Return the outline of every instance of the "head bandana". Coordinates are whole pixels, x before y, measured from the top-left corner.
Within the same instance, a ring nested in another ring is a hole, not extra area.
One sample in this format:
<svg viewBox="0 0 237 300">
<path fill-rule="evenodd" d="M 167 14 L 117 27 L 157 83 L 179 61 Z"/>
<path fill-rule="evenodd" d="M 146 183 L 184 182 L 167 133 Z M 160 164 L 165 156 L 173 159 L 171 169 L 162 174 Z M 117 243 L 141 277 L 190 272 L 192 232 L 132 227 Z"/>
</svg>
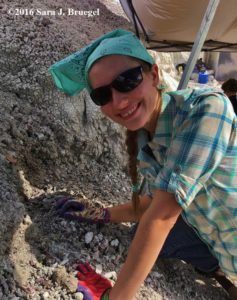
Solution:
<svg viewBox="0 0 237 300">
<path fill-rule="evenodd" d="M 94 62 L 104 56 L 116 54 L 129 56 L 140 59 L 151 64 L 154 64 L 154 60 L 137 37 L 131 32 L 120 29 L 108 33 L 100 37 L 81 50 L 52 65 L 49 70 L 52 75 L 56 85 L 59 89 L 72 96 L 78 94 L 82 89 L 86 88 L 90 93 L 91 89 L 88 78 L 88 73 Z"/>
</svg>

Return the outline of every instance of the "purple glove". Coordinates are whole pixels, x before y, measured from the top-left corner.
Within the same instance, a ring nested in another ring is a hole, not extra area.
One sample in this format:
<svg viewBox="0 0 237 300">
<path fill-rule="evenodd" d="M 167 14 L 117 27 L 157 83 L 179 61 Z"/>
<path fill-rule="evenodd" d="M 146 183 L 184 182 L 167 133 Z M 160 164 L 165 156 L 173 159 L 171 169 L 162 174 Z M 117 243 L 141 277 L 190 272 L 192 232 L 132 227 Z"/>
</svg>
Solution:
<svg viewBox="0 0 237 300">
<path fill-rule="evenodd" d="M 110 214 L 108 208 L 98 207 L 97 207 L 91 203 L 82 198 L 75 196 L 67 195 L 69 196 L 63 196 L 57 200 L 56 204 L 56 208 L 60 216 L 71 220 L 75 220 L 81 222 L 93 223 L 104 224 L 110 222 Z"/>
<path fill-rule="evenodd" d="M 94 300 L 93 296 L 89 290 L 87 290 L 89 289 L 79 283 L 77 289 L 77 291 L 82 293 L 83 295 L 83 300 Z"/>
</svg>

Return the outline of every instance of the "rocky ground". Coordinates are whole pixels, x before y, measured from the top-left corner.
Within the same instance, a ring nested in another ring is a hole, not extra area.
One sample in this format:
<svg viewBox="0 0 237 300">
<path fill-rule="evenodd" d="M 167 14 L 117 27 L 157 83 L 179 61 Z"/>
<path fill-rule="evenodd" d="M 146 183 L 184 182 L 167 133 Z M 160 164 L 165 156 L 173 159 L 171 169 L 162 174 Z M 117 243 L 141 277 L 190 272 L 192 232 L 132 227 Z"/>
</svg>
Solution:
<svg viewBox="0 0 237 300">
<path fill-rule="evenodd" d="M 0 30 L 0 191 L 0 300 L 83 299 L 77 292 L 76 268 L 79 261 L 88 261 L 98 272 L 115 282 L 117 273 L 125 259 L 128 247 L 132 239 L 131 224 L 98 226 L 66 221 L 58 216 L 54 206 L 59 191 L 66 191 L 103 206 L 113 205 L 127 201 L 130 197 L 130 186 L 125 167 L 124 134 L 120 128 L 106 120 L 91 103 L 86 93 L 74 98 L 69 98 L 56 91 L 47 70 L 50 65 L 104 32 L 120 27 L 127 29 L 131 28 L 117 1 L 96 0 L 80 1 L 69 1 L 55 0 L 42 1 L 32 0 L 12 1 L 2 0 L 0 4 L 1 23 Z M 154 267 L 137 295 L 136 299 L 172 300 L 191 299 L 227 299 L 226 293 L 214 280 L 205 278 L 194 271 L 192 267 L 180 261 L 160 260 Z M 68 7 L 86 11 L 99 8 L 101 15 L 91 18 L 84 16 L 50 16 L 24 15 L 14 16 L 8 9 L 24 8 L 56 11 L 62 7 L 66 12 Z"/>
</svg>

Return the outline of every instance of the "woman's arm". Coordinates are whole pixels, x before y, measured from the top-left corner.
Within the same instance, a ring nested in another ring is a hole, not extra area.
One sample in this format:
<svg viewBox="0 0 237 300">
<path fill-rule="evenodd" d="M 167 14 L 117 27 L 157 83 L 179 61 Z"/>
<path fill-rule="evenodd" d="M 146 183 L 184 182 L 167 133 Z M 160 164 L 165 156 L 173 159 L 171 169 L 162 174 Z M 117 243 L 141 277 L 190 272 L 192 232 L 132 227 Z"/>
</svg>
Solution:
<svg viewBox="0 0 237 300">
<path fill-rule="evenodd" d="M 141 217 L 146 210 L 149 206 L 151 202 L 151 198 L 145 195 L 145 196 L 140 197 L 140 202 L 138 214 L 135 214 L 131 201 L 117 206 L 111 207 L 108 208 L 110 215 L 110 222 L 118 223 L 125 222 L 135 222 L 139 221 Z"/>
<path fill-rule="evenodd" d="M 182 210 L 176 201 L 174 195 L 169 193 L 157 190 L 150 205 L 141 218 L 139 224 L 135 237 L 130 247 L 126 261 L 119 274 L 118 279 L 115 285 L 111 290 L 109 300 L 129 300 L 133 298 L 140 286 L 144 281 L 156 260 L 169 232 L 175 223 Z"/>
</svg>

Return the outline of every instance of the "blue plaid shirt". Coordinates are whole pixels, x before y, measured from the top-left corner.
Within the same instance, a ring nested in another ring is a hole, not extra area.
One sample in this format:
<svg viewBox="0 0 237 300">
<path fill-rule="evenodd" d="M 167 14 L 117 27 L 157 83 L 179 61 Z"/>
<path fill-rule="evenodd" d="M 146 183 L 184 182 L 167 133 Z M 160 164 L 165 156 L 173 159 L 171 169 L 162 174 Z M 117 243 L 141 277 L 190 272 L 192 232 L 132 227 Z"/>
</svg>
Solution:
<svg viewBox="0 0 237 300">
<path fill-rule="evenodd" d="M 138 133 L 138 143 L 139 151 L 138 155 L 139 165 L 139 172 L 145 177 L 145 192 L 152 196 L 154 190 L 158 189 L 169 192 L 174 194 L 178 203 L 182 206 L 184 219 L 195 228 L 217 258 L 223 271 L 237 279 L 237 119 L 229 99 L 222 94 L 211 90 L 194 90 L 188 89 L 164 94 L 161 113 L 158 119 L 155 134 L 151 140 L 147 131 L 141 128 Z"/>
</svg>

